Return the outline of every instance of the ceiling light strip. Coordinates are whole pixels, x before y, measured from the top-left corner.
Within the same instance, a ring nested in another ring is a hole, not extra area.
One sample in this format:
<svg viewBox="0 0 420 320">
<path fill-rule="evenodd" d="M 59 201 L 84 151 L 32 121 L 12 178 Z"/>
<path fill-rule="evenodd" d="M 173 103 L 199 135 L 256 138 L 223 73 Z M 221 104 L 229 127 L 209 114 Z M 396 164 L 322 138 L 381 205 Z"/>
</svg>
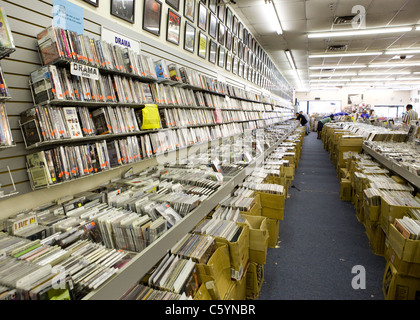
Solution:
<svg viewBox="0 0 420 320">
<path fill-rule="evenodd" d="M 370 29 L 362 29 L 346 31 L 333 31 L 329 32 L 309 33 L 307 38 L 315 38 L 344 37 L 348 36 L 369 35 L 377 34 L 396 33 L 400 33 L 412 31 L 413 27 L 386 27 L 388 28 Z"/>
</svg>

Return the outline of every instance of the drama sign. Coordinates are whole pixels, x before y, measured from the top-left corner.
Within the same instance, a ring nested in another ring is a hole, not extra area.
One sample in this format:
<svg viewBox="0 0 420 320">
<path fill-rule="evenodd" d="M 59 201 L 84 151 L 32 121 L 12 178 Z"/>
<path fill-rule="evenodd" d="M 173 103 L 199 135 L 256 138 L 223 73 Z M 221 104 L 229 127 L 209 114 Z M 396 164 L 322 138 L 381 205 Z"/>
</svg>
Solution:
<svg viewBox="0 0 420 320">
<path fill-rule="evenodd" d="M 115 45 L 132 49 L 135 53 L 140 53 L 140 42 L 134 39 L 130 38 L 125 35 L 118 33 L 106 28 L 106 27 L 102 26 L 101 31 L 101 39 L 106 42 Z"/>
<path fill-rule="evenodd" d="M 84 65 L 73 62 L 71 64 L 71 74 L 73 75 L 91 79 L 98 80 L 99 78 L 99 72 L 98 68 L 88 66 Z"/>
</svg>

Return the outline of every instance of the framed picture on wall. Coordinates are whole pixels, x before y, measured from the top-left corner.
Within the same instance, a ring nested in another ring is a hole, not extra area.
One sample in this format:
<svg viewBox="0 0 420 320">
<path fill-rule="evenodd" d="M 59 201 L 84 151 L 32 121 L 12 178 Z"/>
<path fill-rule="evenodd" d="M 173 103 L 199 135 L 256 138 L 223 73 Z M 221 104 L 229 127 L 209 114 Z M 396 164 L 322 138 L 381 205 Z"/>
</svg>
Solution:
<svg viewBox="0 0 420 320">
<path fill-rule="evenodd" d="M 187 21 L 185 21 L 184 38 L 184 48 L 185 50 L 190 52 L 194 52 L 195 40 L 196 33 L 196 29 L 192 24 Z"/>
<path fill-rule="evenodd" d="M 207 26 L 208 10 L 202 2 L 199 3 L 198 22 L 198 26 L 201 30 L 205 31 L 207 30 Z"/>
<path fill-rule="evenodd" d="M 198 56 L 204 59 L 206 59 L 207 48 L 207 44 L 208 38 L 206 34 L 201 31 L 199 33 L 198 51 Z"/>
<path fill-rule="evenodd" d="M 209 62 L 214 63 L 216 63 L 217 45 L 217 43 L 211 39 L 210 38 L 209 49 Z"/>
<path fill-rule="evenodd" d="M 226 48 L 227 50 L 231 50 L 232 46 L 232 33 L 228 30 L 227 29 L 226 36 Z"/>
<path fill-rule="evenodd" d="M 160 35 L 160 26 L 162 7 L 162 3 L 158 0 L 144 0 L 143 21 L 143 29 L 149 32 L 158 36 Z"/>
<path fill-rule="evenodd" d="M 225 66 L 226 70 L 230 72 L 231 71 L 232 61 L 232 54 L 229 52 L 227 52 L 226 57 L 226 61 Z"/>
<path fill-rule="evenodd" d="M 83 0 L 83 1 L 92 5 L 96 7 L 100 6 L 99 5 L 99 0 Z"/>
<path fill-rule="evenodd" d="M 165 2 L 170 6 L 177 11 L 179 10 L 179 0 L 166 0 Z"/>
<path fill-rule="evenodd" d="M 222 45 L 224 45 L 225 39 L 225 29 L 226 31 L 224 24 L 220 22 L 219 23 L 218 38 L 218 42 Z"/>
<path fill-rule="evenodd" d="M 220 5 L 219 7 L 218 5 L 218 17 L 220 21 L 224 22 L 225 20 L 225 7 L 224 5 Z"/>
<path fill-rule="evenodd" d="M 179 43 L 180 37 L 180 33 L 181 17 L 173 10 L 169 8 L 168 8 L 167 29 L 166 39 L 167 41 L 178 45 Z"/>
<path fill-rule="evenodd" d="M 208 2 L 208 6 L 211 12 L 213 12 L 215 15 L 217 12 L 217 0 L 209 0 Z"/>
<path fill-rule="evenodd" d="M 228 7 L 227 6 L 225 10 L 226 12 L 226 20 L 225 22 L 226 28 L 232 30 L 232 12 L 230 8 Z"/>
<path fill-rule="evenodd" d="M 238 36 L 240 40 L 243 40 L 243 34 L 244 28 L 242 22 L 239 22 L 238 27 Z"/>
<path fill-rule="evenodd" d="M 217 34 L 217 18 L 214 14 L 210 13 L 209 16 L 209 27 L 208 32 L 209 36 L 215 39 Z"/>
<path fill-rule="evenodd" d="M 224 47 L 220 46 L 219 45 L 218 60 L 218 66 L 222 68 L 224 68 L 225 63 L 225 59 L 226 51 Z"/>
<path fill-rule="evenodd" d="M 195 0 L 185 0 L 184 3 L 184 17 L 191 21 L 192 22 L 194 22 L 195 12 Z"/>
<path fill-rule="evenodd" d="M 232 32 L 236 35 L 238 36 L 238 19 L 236 15 L 234 16 L 233 17 L 232 28 Z"/>
<path fill-rule="evenodd" d="M 131 23 L 134 23 L 134 10 L 135 0 L 111 0 L 111 14 L 115 16 Z"/>
</svg>

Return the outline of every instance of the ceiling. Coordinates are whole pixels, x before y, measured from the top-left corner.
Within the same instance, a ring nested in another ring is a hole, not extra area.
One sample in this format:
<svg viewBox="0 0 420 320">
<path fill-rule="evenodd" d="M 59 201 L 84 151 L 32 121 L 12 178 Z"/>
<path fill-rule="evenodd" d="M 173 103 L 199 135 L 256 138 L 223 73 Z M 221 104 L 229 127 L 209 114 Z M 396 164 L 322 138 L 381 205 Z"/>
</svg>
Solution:
<svg viewBox="0 0 420 320">
<path fill-rule="evenodd" d="M 236 4 L 231 3 L 232 8 L 272 59 L 284 76 L 297 91 L 306 91 L 318 89 L 351 87 L 356 88 L 381 88 L 406 89 L 420 88 L 420 30 L 416 30 L 415 26 L 420 26 L 420 0 L 273 0 L 284 32 L 279 36 L 268 18 L 267 10 L 274 11 L 273 5 L 266 0 L 235 0 Z M 403 27 L 410 27 L 408 31 L 387 33 L 383 34 L 331 36 L 331 33 L 318 38 L 309 38 L 308 34 L 316 32 L 330 32 L 346 30 Z M 342 24 L 334 24 L 335 17 L 352 16 L 365 12 L 364 26 L 346 21 Z M 285 53 L 286 48 L 291 51 L 297 72 L 293 71 Z M 327 50 L 330 46 L 335 47 L 340 46 L 345 50 L 335 51 Z M 329 53 L 329 57 L 314 58 L 309 56 Z M 404 50 L 403 54 L 398 53 L 385 54 L 385 51 Z M 332 55 L 356 53 L 356 56 L 334 56 Z M 418 53 L 405 53 L 413 49 L 418 49 Z M 401 55 L 406 59 L 400 59 Z"/>
</svg>

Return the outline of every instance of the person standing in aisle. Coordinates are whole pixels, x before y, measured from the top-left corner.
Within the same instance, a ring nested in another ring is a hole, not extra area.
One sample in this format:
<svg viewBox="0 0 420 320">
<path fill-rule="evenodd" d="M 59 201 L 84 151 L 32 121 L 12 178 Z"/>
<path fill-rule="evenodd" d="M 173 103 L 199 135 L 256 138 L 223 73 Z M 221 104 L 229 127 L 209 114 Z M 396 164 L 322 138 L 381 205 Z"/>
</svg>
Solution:
<svg viewBox="0 0 420 320">
<path fill-rule="evenodd" d="M 318 121 L 317 132 L 317 139 L 321 139 L 321 135 L 322 129 L 324 125 L 325 124 L 334 120 L 334 116 L 332 114 L 329 116 L 325 117 L 322 119 Z"/>
<path fill-rule="evenodd" d="M 405 124 L 409 125 L 411 121 L 416 120 L 418 120 L 418 114 L 414 109 L 413 111 L 413 106 L 410 104 L 409 103 L 406 107 L 406 112 L 403 117 L 402 120 Z"/>
<path fill-rule="evenodd" d="M 310 120 L 308 114 L 304 113 L 302 112 L 304 111 L 300 111 L 300 114 L 303 115 L 306 120 L 306 125 L 305 123 L 306 131 L 307 136 L 310 132 Z"/>
<path fill-rule="evenodd" d="M 306 123 L 307 124 L 308 122 L 303 114 L 302 110 L 300 113 L 297 113 L 297 117 L 296 120 L 298 120 L 302 126 L 305 126 L 306 130 L 306 135 L 308 135 Z"/>
<path fill-rule="evenodd" d="M 369 119 L 369 115 L 368 115 L 366 110 L 363 110 L 363 111 L 360 116 L 361 118 L 365 119 Z"/>
</svg>

